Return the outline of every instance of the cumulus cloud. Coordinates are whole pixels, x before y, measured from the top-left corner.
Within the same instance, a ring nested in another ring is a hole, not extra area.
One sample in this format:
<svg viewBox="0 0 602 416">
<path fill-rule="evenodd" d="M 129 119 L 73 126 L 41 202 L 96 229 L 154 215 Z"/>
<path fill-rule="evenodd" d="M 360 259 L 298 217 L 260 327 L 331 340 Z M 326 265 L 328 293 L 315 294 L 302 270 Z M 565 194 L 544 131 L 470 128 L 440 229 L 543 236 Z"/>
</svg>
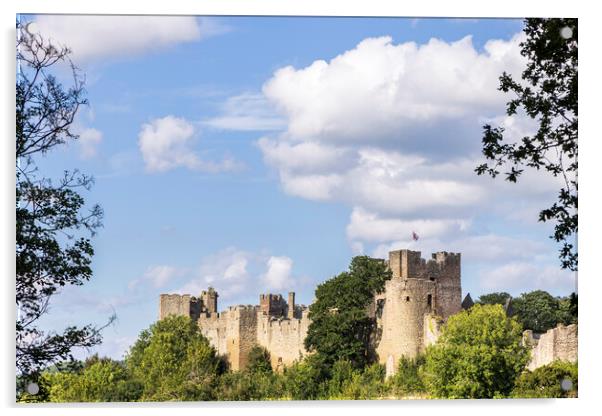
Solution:
<svg viewBox="0 0 602 416">
<path fill-rule="evenodd" d="M 481 54 L 475 49 L 470 36 L 450 43 L 434 38 L 422 46 L 412 42 L 393 44 L 391 37 L 368 38 L 359 43 L 355 48 L 339 55 L 329 61 L 317 60 L 306 68 L 296 69 L 290 66 L 279 69 L 263 88 L 264 93 L 289 118 L 288 131 L 293 137 L 311 140 L 326 140 L 334 142 L 364 142 L 378 139 L 393 140 L 404 140 L 404 130 L 413 125 L 424 125 L 434 121 L 459 118 L 478 113 L 496 112 L 504 101 L 503 95 L 497 90 L 498 78 L 503 70 L 517 74 L 524 60 L 518 52 L 521 34 L 508 41 L 488 41 Z"/>
<path fill-rule="evenodd" d="M 413 42 L 395 44 L 390 37 L 367 38 L 355 47 L 329 60 L 318 59 L 304 68 L 285 67 L 277 70 L 263 86 L 263 93 L 287 119 L 287 127 L 282 133 L 260 137 L 257 143 L 266 164 L 277 170 L 283 191 L 291 195 L 311 200 L 342 202 L 352 208 L 347 234 L 354 253 L 368 251 L 381 254 L 393 247 L 419 248 L 428 245 L 443 249 L 455 244 L 473 254 L 479 251 L 478 244 L 491 244 L 479 257 L 500 255 L 498 248 L 503 237 L 468 227 L 486 211 L 502 221 L 512 221 L 533 213 L 533 207 L 542 207 L 555 197 L 560 181 L 543 172 L 525 172 L 518 185 L 476 175 L 474 169 L 482 162 L 481 147 L 482 124 L 501 124 L 511 140 L 533 132 L 536 124 L 523 114 L 513 118 L 505 116 L 506 96 L 497 89 L 501 72 L 519 75 L 525 63 L 518 46 L 524 35 L 520 33 L 507 40 L 489 40 L 480 51 L 474 47 L 470 35 L 452 43 L 434 39 L 420 45 Z M 537 250 L 528 243 L 513 246 L 527 248 L 529 253 Z M 411 239 L 412 230 L 422 236 L 418 243 Z M 508 250 L 516 254 L 515 259 L 523 258 L 517 250 Z M 534 215 L 529 222 L 532 226 L 538 219 Z"/>
<path fill-rule="evenodd" d="M 271 256 L 267 262 L 267 269 L 261 280 L 266 284 L 268 289 L 281 290 L 290 287 L 293 262 L 291 258 L 284 256 Z"/>
<path fill-rule="evenodd" d="M 257 292 L 257 286 L 270 290 L 281 290 L 292 287 L 295 283 L 295 278 L 293 274 L 293 260 L 286 256 L 280 256 L 270 255 L 263 252 L 254 252 L 242 250 L 235 247 L 229 247 L 209 255 L 202 259 L 192 278 L 174 290 L 177 293 L 198 295 L 203 290 L 210 286 L 214 287 L 219 293 L 221 298 L 225 300 L 231 300 L 244 295 L 250 291 Z"/>
<path fill-rule="evenodd" d="M 194 125 L 185 119 L 170 115 L 165 117 L 156 119 L 142 125 L 138 138 L 138 144 L 145 163 L 145 167 L 148 172 L 165 172 L 182 166 L 189 169 L 213 173 L 238 169 L 239 165 L 231 159 L 225 159 L 221 162 L 203 161 L 195 152 L 193 146 L 198 133 Z"/>
<path fill-rule="evenodd" d="M 242 292 L 247 285 L 250 278 L 248 268 L 250 263 L 254 257 L 252 253 L 232 247 L 229 247 L 209 255 L 202 259 L 194 278 L 175 291 L 179 293 L 197 295 L 210 286 L 215 287 L 222 297 L 229 298 Z"/>
<path fill-rule="evenodd" d="M 66 15 L 43 15 L 35 17 L 35 31 L 51 41 L 56 45 L 67 46 L 71 49 L 76 62 L 95 60 L 103 58 L 119 56 L 128 56 L 165 49 L 180 43 L 197 41 L 207 37 L 227 32 L 228 28 L 212 18 L 200 18 L 189 16 L 138 16 Z"/>
<path fill-rule="evenodd" d="M 295 196 L 318 201 L 340 201 L 384 218 L 403 218 L 403 222 L 420 221 L 428 234 L 435 224 L 443 225 L 446 221 L 466 224 L 477 207 L 491 200 L 494 192 L 482 178 L 475 178 L 474 168 L 480 161 L 478 136 L 485 117 L 494 117 L 504 111 L 504 96 L 497 89 L 499 74 L 504 71 L 518 73 L 524 60 L 519 52 L 520 33 L 508 41 L 494 40 L 487 42 L 482 52 L 476 50 L 469 36 L 452 43 L 434 39 L 422 45 L 411 42 L 393 44 L 391 37 L 367 38 L 355 47 L 329 60 L 317 60 L 307 67 L 297 69 L 290 66 L 280 69 L 263 85 L 263 93 L 287 119 L 287 128 L 281 135 L 261 137 L 257 142 L 266 163 L 277 170 L 284 191 Z M 359 230 L 356 223 L 347 228 L 353 234 Z M 352 220 L 359 220 L 357 210 Z"/>
</svg>

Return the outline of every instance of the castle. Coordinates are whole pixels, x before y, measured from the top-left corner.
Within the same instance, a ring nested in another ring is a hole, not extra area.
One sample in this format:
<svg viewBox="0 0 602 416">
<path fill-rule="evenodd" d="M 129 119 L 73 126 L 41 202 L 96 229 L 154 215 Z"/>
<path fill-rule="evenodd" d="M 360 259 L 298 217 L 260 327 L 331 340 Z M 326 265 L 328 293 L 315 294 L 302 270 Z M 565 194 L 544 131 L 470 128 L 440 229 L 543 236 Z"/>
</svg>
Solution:
<svg viewBox="0 0 602 416">
<path fill-rule="evenodd" d="M 422 259 L 419 251 L 399 250 L 389 252 L 389 259 L 385 261 L 393 277 L 386 282 L 384 291 L 376 295 L 367 312 L 376 319 L 377 329 L 374 338 L 375 349 L 381 363 L 385 364 L 387 376 L 394 374 L 401 356 L 414 357 L 437 339 L 440 325 L 450 316 L 462 310 L 460 253 L 436 252 L 429 261 Z M 287 302 L 280 294 L 261 294 L 258 305 L 229 306 L 227 310 L 218 313 L 218 293 L 210 287 L 199 296 L 168 294 L 160 295 L 159 320 L 171 314 L 188 316 L 197 322 L 202 332 L 219 353 L 226 356 L 233 370 L 243 369 L 247 365 L 249 352 L 256 344 L 265 347 L 270 353 L 272 368 L 279 370 L 308 354 L 303 344 L 310 323 L 307 306 L 295 304 L 295 292 L 289 292 Z"/>
</svg>

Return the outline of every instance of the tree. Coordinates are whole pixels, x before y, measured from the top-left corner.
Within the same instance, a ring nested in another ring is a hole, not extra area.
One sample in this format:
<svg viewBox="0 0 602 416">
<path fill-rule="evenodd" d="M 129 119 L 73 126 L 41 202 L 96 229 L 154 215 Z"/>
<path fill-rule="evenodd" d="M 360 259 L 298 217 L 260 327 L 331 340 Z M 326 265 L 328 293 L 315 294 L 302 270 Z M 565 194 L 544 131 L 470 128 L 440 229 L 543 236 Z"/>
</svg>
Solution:
<svg viewBox="0 0 602 416">
<path fill-rule="evenodd" d="M 513 300 L 513 314 L 522 325 L 524 329 L 529 329 L 540 334 L 550 329 L 555 327 L 560 323 L 571 323 L 570 306 L 570 300 L 566 311 L 561 309 L 561 301 L 545 291 L 539 290 L 522 294 Z"/>
<path fill-rule="evenodd" d="M 216 351 L 201 333 L 197 324 L 188 317 L 172 315 L 151 325 L 149 329 L 142 331 L 138 339 L 131 348 L 126 359 L 126 364 L 134 379 L 142 385 L 142 400 L 148 401 L 199 400 L 213 400 L 215 387 L 221 370 L 221 361 L 216 355 Z"/>
<path fill-rule="evenodd" d="M 372 336 L 376 324 L 375 319 L 368 315 L 367 309 L 375 294 L 383 291 L 385 281 L 391 277 L 391 273 L 387 269 L 386 265 L 381 259 L 373 259 L 366 256 L 358 256 L 353 258 L 348 271 L 342 273 L 319 285 L 315 291 L 316 301 L 310 306 L 309 317 L 311 321 L 305 341 L 305 345 L 308 350 L 316 352 L 325 360 L 326 366 L 331 367 L 337 360 L 348 360 L 356 368 L 362 368 L 375 359 L 372 344 Z"/>
<path fill-rule="evenodd" d="M 248 362 L 246 369 L 249 373 L 256 374 L 267 374 L 272 373 L 272 369 L 271 365 L 270 354 L 264 347 L 259 346 L 255 346 L 249 351 Z"/>
<path fill-rule="evenodd" d="M 96 356 L 87 361 L 83 369 L 77 372 L 49 372 L 42 375 L 49 385 L 49 401 L 54 402 L 125 402 L 138 400 L 142 392 L 142 386 L 131 378 L 129 370 L 120 362 L 107 358 L 100 358 Z"/>
<path fill-rule="evenodd" d="M 529 351 L 522 343 L 522 327 L 512 318 L 508 318 L 501 305 L 482 305 L 476 304 L 470 309 L 451 316 L 443 328 L 442 334 L 437 343 L 427 348 L 424 375 L 429 392 L 436 397 L 455 398 L 484 398 L 505 397 L 511 392 L 517 377 L 523 370 L 529 359 Z"/>
<path fill-rule="evenodd" d="M 93 179 L 76 171 L 65 171 L 58 183 L 41 175 L 36 166 L 35 157 L 48 153 L 61 145 L 78 139 L 71 126 L 80 107 L 86 104 L 84 81 L 79 72 L 70 60 L 68 48 L 58 49 L 38 35 L 30 34 L 18 23 L 17 58 L 22 70 L 18 72 L 16 84 L 16 304 L 17 311 L 16 330 L 16 366 L 22 380 L 35 378 L 41 369 L 53 363 L 72 358 L 72 350 L 77 347 L 91 347 L 101 342 L 100 328 L 90 325 L 81 327 L 69 326 L 61 333 L 43 331 L 38 325 L 39 319 L 47 313 L 51 297 L 66 285 L 82 285 L 92 277 L 91 261 L 94 251 L 90 239 L 101 225 L 102 209 L 97 205 L 87 208 L 79 190 L 90 190 Z M 72 69 L 73 86 L 66 90 L 50 72 L 53 66 L 65 63 Z"/>
<path fill-rule="evenodd" d="M 409 394 L 424 393 L 425 389 L 423 378 L 421 372 L 425 362 L 425 358 L 423 354 L 413 359 L 402 356 L 399 361 L 398 370 L 394 376 L 389 380 L 394 393 L 404 396 Z"/>
<path fill-rule="evenodd" d="M 497 304 L 504 305 L 511 296 L 505 292 L 493 292 L 495 293 L 486 294 L 479 297 L 477 303 L 482 304 L 487 304 L 492 305 Z"/>
<path fill-rule="evenodd" d="M 504 128 L 484 125 L 483 154 L 492 164 L 483 163 L 475 169 L 478 175 L 487 174 L 495 178 L 505 165 L 506 181 L 516 182 L 526 167 L 545 170 L 555 177 L 561 176 L 563 185 L 559 191 L 557 202 L 539 212 L 539 221 L 554 221 L 555 226 L 552 238 L 561 243 L 560 256 L 562 268 L 577 270 L 578 264 L 577 247 L 570 240 L 578 232 L 578 183 L 577 179 L 578 163 L 578 104 L 577 100 L 578 50 L 578 19 L 550 19 L 530 18 L 525 20 L 525 41 L 521 42 L 521 53 L 528 61 L 520 83 L 504 72 L 500 78 L 500 90 L 506 93 L 511 92 L 516 96 L 507 103 L 507 116 L 516 116 L 521 109 L 532 119 L 536 120 L 539 126 L 535 134 L 523 137 L 520 142 L 509 142 L 504 136 Z"/>
<path fill-rule="evenodd" d="M 562 361 L 555 361 L 547 365 L 538 368 L 533 371 L 527 370 L 520 375 L 512 392 L 512 397 L 519 398 L 554 398 L 577 397 L 578 389 L 578 364 Z M 563 389 L 563 381 L 565 384 Z"/>
</svg>

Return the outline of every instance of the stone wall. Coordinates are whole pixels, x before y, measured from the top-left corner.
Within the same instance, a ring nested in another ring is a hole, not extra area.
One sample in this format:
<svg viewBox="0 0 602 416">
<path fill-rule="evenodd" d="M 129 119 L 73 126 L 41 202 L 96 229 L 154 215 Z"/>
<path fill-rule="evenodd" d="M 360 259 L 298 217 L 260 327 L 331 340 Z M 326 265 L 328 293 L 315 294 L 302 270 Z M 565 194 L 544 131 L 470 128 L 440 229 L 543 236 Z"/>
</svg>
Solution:
<svg viewBox="0 0 602 416">
<path fill-rule="evenodd" d="M 308 310 L 297 311 L 302 316 L 299 318 L 277 318 L 259 314 L 256 335 L 258 344 L 266 348 L 270 353 L 272 367 L 276 370 L 282 370 L 283 367 L 291 365 L 295 360 L 299 360 L 307 353 L 304 346 L 304 341 L 309 327 Z"/>
<path fill-rule="evenodd" d="M 190 295 L 166 294 L 160 294 L 159 317 L 160 321 L 170 315 L 183 316 L 187 316 L 196 319 L 200 315 L 201 303 L 200 299 Z"/>
<path fill-rule="evenodd" d="M 530 371 L 545 365 L 557 360 L 576 362 L 578 358 L 578 329 L 577 324 L 566 326 L 561 324 L 554 328 L 549 330 L 545 333 L 540 335 L 534 333 L 530 330 L 524 331 L 524 341 L 532 346 L 531 355 L 531 360 L 527 367 Z"/>
</svg>

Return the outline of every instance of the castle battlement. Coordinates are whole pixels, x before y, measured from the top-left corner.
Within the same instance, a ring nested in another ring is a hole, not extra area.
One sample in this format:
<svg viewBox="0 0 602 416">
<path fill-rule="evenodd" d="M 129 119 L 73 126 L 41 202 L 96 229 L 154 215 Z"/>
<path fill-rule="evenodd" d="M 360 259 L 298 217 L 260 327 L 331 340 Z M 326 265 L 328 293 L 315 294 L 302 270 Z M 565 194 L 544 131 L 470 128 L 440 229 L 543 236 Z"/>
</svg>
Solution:
<svg viewBox="0 0 602 416">
<path fill-rule="evenodd" d="M 369 313 L 376 321 L 377 329 L 373 340 L 381 363 L 386 364 L 387 375 L 394 374 L 401 356 L 414 357 L 437 339 L 440 324 L 450 316 L 461 310 L 461 254 L 443 251 L 432 254 L 430 260 L 423 259 L 419 251 L 397 250 L 389 253 L 389 258 L 385 262 L 392 273 L 392 278 L 386 282 L 384 291 L 376 295 L 373 303 L 369 308 Z M 197 322 L 202 332 L 219 353 L 226 356 L 233 370 L 243 369 L 247 364 L 249 351 L 255 346 L 260 345 L 269 350 L 273 369 L 281 369 L 306 355 L 304 343 L 310 323 L 308 306 L 295 304 L 295 292 L 289 292 L 287 298 L 279 294 L 267 293 L 259 294 L 259 305 L 233 305 L 218 313 L 218 292 L 209 287 L 197 297 L 191 295 L 167 294 L 160 295 L 159 319 L 171 315 L 181 315 L 188 316 Z"/>
</svg>

